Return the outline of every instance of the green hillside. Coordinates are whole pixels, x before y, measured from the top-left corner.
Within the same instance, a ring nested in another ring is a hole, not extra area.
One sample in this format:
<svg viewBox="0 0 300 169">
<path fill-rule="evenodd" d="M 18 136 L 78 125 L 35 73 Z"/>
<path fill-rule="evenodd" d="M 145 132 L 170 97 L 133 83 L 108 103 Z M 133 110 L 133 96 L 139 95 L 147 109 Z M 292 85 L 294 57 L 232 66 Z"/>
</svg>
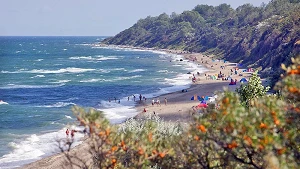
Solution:
<svg viewBox="0 0 300 169">
<path fill-rule="evenodd" d="M 196 6 L 193 10 L 184 12 L 180 14 L 172 13 L 170 16 L 164 13 L 156 17 L 148 17 L 144 19 L 140 19 L 136 24 L 113 37 L 107 38 L 102 42 L 106 44 L 123 45 L 127 45 L 143 47 L 151 47 L 173 49 L 178 49 L 193 52 L 203 52 L 215 55 L 233 62 L 238 62 L 245 66 L 249 66 L 260 69 L 269 75 L 278 72 L 281 63 L 289 64 L 290 58 L 300 53 L 300 5 L 299 0 L 274 0 L 267 4 L 262 4 L 259 8 L 249 4 L 245 4 L 235 9 L 231 8 L 230 5 L 222 4 L 218 6 L 200 5 Z"/>
</svg>

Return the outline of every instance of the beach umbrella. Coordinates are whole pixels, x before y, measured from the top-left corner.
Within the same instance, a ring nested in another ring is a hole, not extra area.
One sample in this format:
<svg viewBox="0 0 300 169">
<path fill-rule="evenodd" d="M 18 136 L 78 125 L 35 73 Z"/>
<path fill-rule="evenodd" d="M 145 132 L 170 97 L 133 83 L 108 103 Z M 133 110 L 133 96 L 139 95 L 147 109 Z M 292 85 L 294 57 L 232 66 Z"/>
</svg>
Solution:
<svg viewBox="0 0 300 169">
<path fill-rule="evenodd" d="M 200 97 L 202 98 L 198 98 L 199 101 L 204 101 L 204 96 Z"/>
<path fill-rule="evenodd" d="M 246 82 L 248 81 L 244 78 L 243 78 L 239 81 L 242 82 Z"/>
<path fill-rule="evenodd" d="M 202 98 L 199 96 L 195 95 L 190 99 L 193 100 L 200 100 Z"/>
<path fill-rule="evenodd" d="M 205 103 L 199 103 L 201 104 L 197 105 L 197 108 L 207 108 L 209 106 Z"/>
</svg>

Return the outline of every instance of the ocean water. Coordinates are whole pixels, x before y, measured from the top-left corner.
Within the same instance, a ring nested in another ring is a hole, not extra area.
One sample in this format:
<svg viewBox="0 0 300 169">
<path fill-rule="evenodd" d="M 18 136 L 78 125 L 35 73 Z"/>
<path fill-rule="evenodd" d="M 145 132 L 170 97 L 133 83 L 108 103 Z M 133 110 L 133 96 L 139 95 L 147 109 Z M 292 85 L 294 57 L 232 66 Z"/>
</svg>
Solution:
<svg viewBox="0 0 300 169">
<path fill-rule="evenodd" d="M 0 168 L 13 168 L 29 163 L 58 152 L 58 140 L 65 138 L 65 128 L 72 128 L 80 129 L 75 126 L 76 119 L 71 110 L 72 105 L 76 105 L 88 108 L 92 107 L 103 111 L 111 123 L 119 123 L 137 114 L 134 107 L 133 94 L 138 99 L 139 93 L 147 98 L 156 97 L 163 94 L 181 90 L 190 86 L 191 81 L 187 72 L 192 71 L 204 72 L 205 68 L 188 61 L 179 61 L 182 56 L 156 51 L 131 49 L 124 49 L 116 47 L 102 47 L 97 44 L 106 37 L 0 37 L 0 101 L 0 137 Z M 80 144 L 81 134 L 75 133 L 75 143 Z M 126 100 L 129 95 L 131 100 Z"/>
</svg>

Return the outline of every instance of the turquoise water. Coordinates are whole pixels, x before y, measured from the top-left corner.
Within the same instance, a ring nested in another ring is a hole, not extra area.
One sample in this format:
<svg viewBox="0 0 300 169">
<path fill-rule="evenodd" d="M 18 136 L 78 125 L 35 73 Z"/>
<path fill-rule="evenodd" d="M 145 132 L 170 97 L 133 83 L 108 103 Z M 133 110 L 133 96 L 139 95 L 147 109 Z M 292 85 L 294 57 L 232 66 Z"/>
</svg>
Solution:
<svg viewBox="0 0 300 169">
<path fill-rule="evenodd" d="M 106 117 L 113 123 L 119 123 L 137 114 L 132 97 L 141 94 L 147 98 L 156 96 L 189 87 L 190 81 L 186 72 L 191 71 L 204 71 L 202 67 L 186 61 L 179 62 L 181 56 L 155 51 L 128 49 L 113 47 L 102 47 L 97 44 L 105 37 L 0 37 L 0 99 L 4 100 L 0 104 L 0 168 L 11 168 L 23 165 L 58 152 L 56 140 L 64 137 L 65 128 L 77 128 L 74 124 L 75 118 L 70 109 L 72 105 L 96 108 L 105 112 Z M 82 135 L 77 134 L 74 139 L 79 140 Z M 114 101 L 115 96 L 120 103 Z M 130 95 L 130 101 L 126 100 Z"/>
</svg>

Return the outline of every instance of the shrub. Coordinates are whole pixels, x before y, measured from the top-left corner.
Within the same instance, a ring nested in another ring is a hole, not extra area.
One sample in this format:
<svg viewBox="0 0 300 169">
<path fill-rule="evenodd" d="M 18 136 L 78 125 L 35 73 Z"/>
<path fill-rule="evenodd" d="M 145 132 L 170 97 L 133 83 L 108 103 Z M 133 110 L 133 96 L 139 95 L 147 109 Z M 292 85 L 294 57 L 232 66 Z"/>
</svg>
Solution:
<svg viewBox="0 0 300 169">
<path fill-rule="evenodd" d="M 259 78 L 255 73 L 250 80 L 248 85 L 240 88 L 237 93 L 226 91 L 219 96 L 218 105 L 220 105 L 219 109 L 210 109 L 201 116 L 195 118 L 187 128 L 178 123 L 173 123 L 162 121 L 158 116 L 147 114 L 144 118 L 138 119 L 131 118 L 122 124 L 118 125 L 112 125 L 104 118 L 103 113 L 92 109 L 88 113 L 83 109 L 75 106 L 73 110 L 80 124 L 90 128 L 91 152 L 96 157 L 90 167 L 99 168 L 190 168 L 298 168 L 300 156 L 299 150 L 300 140 L 299 132 L 300 118 L 300 77 L 300 58 L 292 59 L 293 65 L 288 68 L 283 67 L 287 72 L 282 78 L 281 82 L 277 84 L 277 90 L 281 91 L 283 97 L 279 98 L 275 95 L 265 95 L 267 88 L 260 87 Z"/>
</svg>

